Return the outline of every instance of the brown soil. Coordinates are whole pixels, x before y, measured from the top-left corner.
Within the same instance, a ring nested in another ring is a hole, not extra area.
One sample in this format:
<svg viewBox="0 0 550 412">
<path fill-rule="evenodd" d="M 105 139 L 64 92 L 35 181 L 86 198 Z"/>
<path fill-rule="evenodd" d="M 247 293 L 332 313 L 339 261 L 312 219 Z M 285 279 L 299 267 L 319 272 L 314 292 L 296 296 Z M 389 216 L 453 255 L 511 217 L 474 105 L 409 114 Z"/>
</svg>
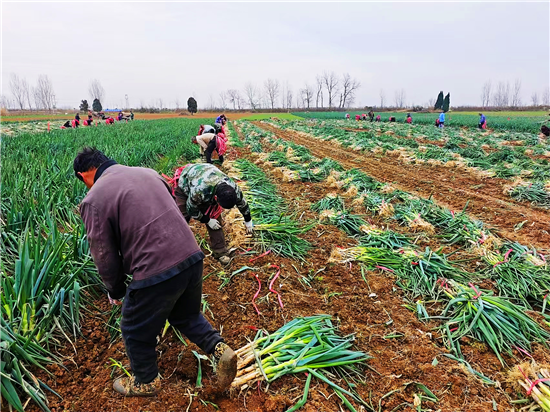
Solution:
<svg viewBox="0 0 550 412">
<path fill-rule="evenodd" d="M 365 370 L 364 383 L 357 387 L 357 392 L 377 409 L 380 401 L 380 411 L 411 410 L 415 394 L 420 392 L 409 382 L 419 382 L 426 385 L 441 400 L 436 404 L 423 402 L 423 410 L 458 411 L 491 411 L 495 400 L 498 412 L 512 410 L 508 396 L 503 390 L 484 386 L 456 362 L 441 355 L 448 352 L 443 346 L 438 332 L 433 329 L 438 323 L 421 323 L 405 305 L 404 299 L 391 276 L 379 271 L 367 273 L 368 284 L 363 279 L 358 265 L 327 264 L 333 246 L 351 246 L 356 242 L 332 225 L 319 225 L 303 235 L 314 246 L 305 262 L 301 262 L 275 256 L 270 254 L 251 263 L 249 255 L 238 254 L 227 269 L 209 257 L 205 260 L 204 289 L 211 312 L 205 314 L 233 348 L 241 347 L 254 337 L 258 327 L 272 332 L 294 317 L 325 313 L 333 315 L 343 334 L 355 333 L 357 347 L 373 356 Z M 109 357 L 128 365 L 121 340 L 110 346 L 106 324 L 110 307 L 105 297 L 96 302 L 97 308 L 83 319 L 83 337 L 76 341 L 76 355 L 70 344 L 62 351 L 68 358 L 61 367 L 54 365 L 48 367 L 53 376 L 38 372 L 41 379 L 62 396 L 64 400 L 49 396 L 52 411 L 215 411 L 214 407 L 201 401 L 213 402 L 223 411 L 283 412 L 293 405 L 301 395 L 305 381 L 304 375 L 282 377 L 267 388 L 265 383 L 246 392 L 222 395 L 209 393 L 212 371 L 207 362 L 202 362 L 204 389 L 196 389 L 197 362 L 191 352 L 198 349 L 193 345 L 186 347 L 169 331 L 157 347 L 160 371 L 164 377 L 161 394 L 151 398 L 124 398 L 113 391 Z M 335 189 L 327 188 L 326 182 L 310 183 L 276 181 L 279 191 L 297 217 L 305 221 L 316 218 L 309 205 Z M 482 345 L 464 342 L 462 347 L 466 358 L 474 367 L 493 379 L 503 380 L 504 370 L 494 355 Z M 341 410 L 341 403 L 326 386 L 313 380 L 307 403 L 301 410 L 308 412 Z M 250 303 L 258 285 L 250 270 L 236 275 L 225 288 L 218 290 L 224 276 L 242 267 L 253 265 L 262 283 L 262 291 L 257 303 L 262 315 L 257 315 Z M 285 309 L 280 308 L 273 294 L 267 293 L 267 281 L 274 272 L 270 264 L 281 266 L 281 278 L 274 286 L 281 294 Z M 240 147 L 229 154 L 229 161 L 237 155 L 255 161 L 256 155 Z M 549 361 L 550 354 L 536 346 L 533 355 L 539 362 Z M 204 225 L 193 223 L 192 227 L 198 237 L 205 237 Z M 273 173 L 269 165 L 259 164 L 269 174 Z M 373 223 L 382 224 L 380 220 L 374 219 Z M 29 405 L 29 410 L 36 410 L 35 406 Z M 396 391 L 383 399 L 391 391 Z"/>
<path fill-rule="evenodd" d="M 442 166 L 404 164 L 397 159 L 387 156 L 363 153 L 358 154 L 332 143 L 323 141 L 287 130 L 283 130 L 268 124 L 256 122 L 256 125 L 271 131 L 279 137 L 308 147 L 314 155 L 321 158 L 326 157 L 333 158 L 348 168 L 358 168 L 380 181 L 392 183 L 396 187 L 422 197 L 432 196 L 438 203 L 455 210 L 462 210 L 468 200 L 468 212 L 496 230 L 500 236 L 545 250 L 550 246 L 550 212 L 532 207 L 525 203 L 518 202 L 503 193 L 505 185 L 511 183 L 504 179 L 490 178 L 478 179 L 460 170 L 446 168 Z M 527 220 L 521 229 L 516 231 L 515 226 Z"/>
</svg>

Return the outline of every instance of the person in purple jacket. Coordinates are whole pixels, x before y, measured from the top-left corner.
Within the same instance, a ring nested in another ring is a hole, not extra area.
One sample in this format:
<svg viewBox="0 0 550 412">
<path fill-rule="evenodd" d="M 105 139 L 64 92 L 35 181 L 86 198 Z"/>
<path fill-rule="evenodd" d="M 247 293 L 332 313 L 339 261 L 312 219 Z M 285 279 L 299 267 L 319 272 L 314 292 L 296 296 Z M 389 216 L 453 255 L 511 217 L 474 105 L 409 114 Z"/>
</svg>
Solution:
<svg viewBox="0 0 550 412">
<path fill-rule="evenodd" d="M 97 149 L 86 147 L 75 157 L 73 164 L 75 175 L 90 189 L 80 205 L 80 213 L 85 225 L 92 256 L 112 304 L 122 305 L 121 332 L 134 377 L 123 376 L 115 380 L 112 388 L 126 396 L 154 396 L 160 389 L 160 377 L 156 357 L 157 336 L 167 321 L 207 354 L 213 354 L 217 365 L 217 382 L 219 391 L 227 389 L 235 377 L 237 369 L 237 356 L 201 313 L 203 261 L 205 256 L 199 247 L 191 230 L 172 196 L 171 189 L 159 174 L 152 169 L 119 165 Z M 127 286 L 127 275 L 132 279 Z"/>
</svg>

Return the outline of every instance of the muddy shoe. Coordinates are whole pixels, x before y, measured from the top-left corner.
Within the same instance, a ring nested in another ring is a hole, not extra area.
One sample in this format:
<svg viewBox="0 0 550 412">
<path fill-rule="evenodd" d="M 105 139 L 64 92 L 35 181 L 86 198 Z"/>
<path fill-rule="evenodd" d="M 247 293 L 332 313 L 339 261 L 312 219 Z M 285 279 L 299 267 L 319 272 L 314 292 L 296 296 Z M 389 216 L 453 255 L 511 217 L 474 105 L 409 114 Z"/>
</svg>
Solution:
<svg viewBox="0 0 550 412">
<path fill-rule="evenodd" d="M 218 260 L 221 264 L 226 265 L 230 263 L 232 259 L 228 256 L 224 255 L 219 257 Z"/>
<path fill-rule="evenodd" d="M 217 385 L 219 390 L 223 391 L 229 388 L 235 377 L 237 372 L 237 356 L 233 350 L 228 345 L 223 342 L 219 342 L 216 346 L 214 352 L 214 357 L 217 362 L 216 372 L 217 378 Z"/>
<path fill-rule="evenodd" d="M 131 397 L 136 396 L 155 396 L 160 390 L 161 383 L 160 380 L 160 375 L 158 375 L 152 382 L 145 384 L 136 381 L 135 377 L 131 377 L 125 376 L 116 379 L 113 385 L 114 390 L 121 394 L 125 396 Z"/>
</svg>

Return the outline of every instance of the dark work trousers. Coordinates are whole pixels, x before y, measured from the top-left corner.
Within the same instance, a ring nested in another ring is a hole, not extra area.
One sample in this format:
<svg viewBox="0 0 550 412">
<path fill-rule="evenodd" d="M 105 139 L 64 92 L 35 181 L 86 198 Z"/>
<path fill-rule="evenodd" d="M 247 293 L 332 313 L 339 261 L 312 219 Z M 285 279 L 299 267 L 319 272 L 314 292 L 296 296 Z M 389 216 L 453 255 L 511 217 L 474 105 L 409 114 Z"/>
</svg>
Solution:
<svg viewBox="0 0 550 412">
<path fill-rule="evenodd" d="M 209 244 L 214 257 L 218 258 L 228 253 L 223 228 L 216 230 L 211 229 L 207 224 L 205 224 L 209 237 Z M 178 186 L 175 191 L 176 204 L 185 218 L 189 223 L 190 217 L 187 213 L 187 197 Z M 204 215 L 208 209 L 209 205 L 204 206 L 201 211 Z M 221 216 L 217 219 L 221 226 L 223 223 Z"/>
<path fill-rule="evenodd" d="M 218 154 L 219 159 L 222 164 L 223 164 L 224 159 L 223 155 L 219 155 L 218 151 L 217 150 L 216 137 L 215 137 L 210 140 L 210 141 L 205 152 L 206 159 L 207 163 L 213 164 L 212 163 L 212 154 L 215 150 Z"/>
<path fill-rule="evenodd" d="M 121 329 L 126 351 L 131 363 L 131 367 L 137 381 L 141 383 L 149 383 L 159 374 L 156 358 L 157 336 L 161 331 L 167 320 L 185 336 L 208 354 L 213 353 L 216 344 L 223 340 L 219 334 L 204 317 L 201 310 L 203 262 L 202 260 L 171 278 L 151 286 L 140 289 L 127 289 L 122 309 Z"/>
</svg>

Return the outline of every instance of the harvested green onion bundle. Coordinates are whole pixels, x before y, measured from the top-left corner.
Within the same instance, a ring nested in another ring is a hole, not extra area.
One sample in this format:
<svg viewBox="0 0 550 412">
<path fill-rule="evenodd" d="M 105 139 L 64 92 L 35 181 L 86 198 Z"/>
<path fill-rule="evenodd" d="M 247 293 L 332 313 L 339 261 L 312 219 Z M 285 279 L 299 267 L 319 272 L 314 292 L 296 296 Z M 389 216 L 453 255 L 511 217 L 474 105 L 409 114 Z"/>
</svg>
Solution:
<svg viewBox="0 0 550 412">
<path fill-rule="evenodd" d="M 524 309 L 512 303 L 507 297 L 493 296 L 491 291 L 479 290 L 471 283 L 468 288 L 449 279 L 448 286 L 444 286 L 444 291 L 451 299 L 442 314 L 443 317 L 450 315 L 449 319 L 443 327 L 446 331 L 449 345 L 455 351 L 457 355 L 461 357 L 460 339 L 467 335 L 486 343 L 494 351 L 501 363 L 505 366 L 505 362 L 501 355 L 504 351 L 513 357 L 512 348 L 516 347 L 522 351 L 530 351 L 532 342 L 538 342 L 548 348 L 547 342 L 550 337 L 550 333 L 543 328 L 526 314 Z"/>
<path fill-rule="evenodd" d="M 326 210 L 344 211 L 344 203 L 341 197 L 334 193 L 329 193 L 322 199 L 317 202 L 311 206 L 311 209 L 316 212 L 320 212 Z"/>
<path fill-rule="evenodd" d="M 305 232 L 311 228 L 313 224 L 301 226 L 290 216 L 286 216 L 288 210 L 282 198 L 277 193 L 275 185 L 271 182 L 260 168 L 247 160 L 240 159 L 235 162 L 235 166 L 247 183 L 247 188 L 243 190 L 249 202 L 252 217 L 255 223 L 256 236 L 253 241 L 264 250 L 270 249 L 274 252 L 281 255 L 296 258 L 303 259 L 306 255 L 311 246 L 307 241 L 296 236 Z"/>
<path fill-rule="evenodd" d="M 542 367 L 533 361 L 532 363 L 525 363 L 518 365 L 517 370 L 513 370 L 509 372 L 509 378 L 516 385 L 516 389 L 521 390 L 521 388 L 525 389 L 527 395 L 531 396 L 536 403 L 541 407 L 544 412 L 550 412 L 550 369 L 547 367 Z"/>
<path fill-rule="evenodd" d="M 389 230 L 383 230 L 371 225 L 367 225 L 361 228 L 361 229 L 364 234 L 360 238 L 360 246 L 375 247 L 381 247 L 395 249 L 410 245 L 410 240 L 406 235 Z"/>
<path fill-rule="evenodd" d="M 540 182 L 530 184 L 526 185 L 521 185 L 513 187 L 510 191 L 510 196 L 515 199 L 519 201 L 529 201 L 534 205 L 538 205 L 546 208 L 550 208 L 550 193 L 545 190 L 544 184 Z"/>
<path fill-rule="evenodd" d="M 333 213 L 328 213 L 322 214 L 321 218 L 327 218 L 329 222 L 345 232 L 351 236 L 357 235 L 362 233 L 362 227 L 366 227 L 367 223 L 361 216 L 353 214 L 348 213 L 344 211 L 337 211 L 335 214 L 333 211 L 329 211 Z"/>
<path fill-rule="evenodd" d="M 516 298 L 528 309 L 532 309 L 534 305 L 543 306 L 545 297 L 550 289 L 550 271 L 544 261 L 540 259 L 535 255 L 527 252 L 520 253 L 514 252 L 511 247 L 504 253 L 498 253 L 490 252 L 484 257 L 485 261 L 491 265 L 488 271 L 492 278 L 496 280 L 500 293 Z"/>
<path fill-rule="evenodd" d="M 346 396 L 363 405 L 368 406 L 353 390 L 353 381 L 361 376 L 359 366 L 371 357 L 364 352 L 351 350 L 354 336 L 340 336 L 336 333 L 337 329 L 332 323 L 330 315 L 316 315 L 311 317 L 297 318 L 288 323 L 275 332 L 266 336 L 261 336 L 261 330 L 253 342 L 241 348 L 236 352 L 239 358 L 237 376 L 232 385 L 235 389 L 250 387 L 252 383 L 263 380 L 270 383 L 285 375 L 304 372 L 309 374 L 308 383 L 313 376 L 329 385 L 340 398 L 350 411 L 356 411 Z M 333 382 L 337 376 L 344 378 L 349 389 L 345 389 Z M 305 400 L 309 385 L 306 385 Z"/>
</svg>

